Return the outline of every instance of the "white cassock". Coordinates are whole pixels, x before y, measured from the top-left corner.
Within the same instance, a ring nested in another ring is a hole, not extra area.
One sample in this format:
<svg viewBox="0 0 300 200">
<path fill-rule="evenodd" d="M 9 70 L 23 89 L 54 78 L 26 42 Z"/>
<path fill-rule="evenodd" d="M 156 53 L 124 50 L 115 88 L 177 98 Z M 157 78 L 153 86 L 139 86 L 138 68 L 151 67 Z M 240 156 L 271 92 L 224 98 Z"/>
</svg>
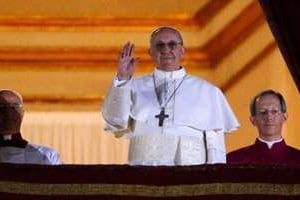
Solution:
<svg viewBox="0 0 300 200">
<path fill-rule="evenodd" d="M 106 124 L 105 130 L 115 133 L 116 137 L 125 137 L 130 138 L 129 155 L 129 164 L 136 165 L 194 165 L 208 163 L 226 163 L 226 152 L 224 138 L 224 134 L 232 131 L 240 126 L 229 105 L 220 89 L 206 81 L 193 76 L 187 75 L 185 69 L 181 68 L 179 71 L 167 72 L 156 69 L 153 74 L 147 75 L 124 82 L 115 80 L 108 92 L 104 101 L 102 113 Z M 159 120 L 156 116 L 161 112 L 162 107 L 165 107 L 165 113 L 169 116 L 163 120 L 163 125 L 159 127 Z"/>
<path fill-rule="evenodd" d="M 62 162 L 57 151 L 51 148 L 39 145 L 33 144 L 28 143 L 25 148 L 16 147 L 10 146 L 6 146 L 0 147 L 0 162 L 15 163 L 34 164 L 55 165 L 62 164 Z"/>
</svg>

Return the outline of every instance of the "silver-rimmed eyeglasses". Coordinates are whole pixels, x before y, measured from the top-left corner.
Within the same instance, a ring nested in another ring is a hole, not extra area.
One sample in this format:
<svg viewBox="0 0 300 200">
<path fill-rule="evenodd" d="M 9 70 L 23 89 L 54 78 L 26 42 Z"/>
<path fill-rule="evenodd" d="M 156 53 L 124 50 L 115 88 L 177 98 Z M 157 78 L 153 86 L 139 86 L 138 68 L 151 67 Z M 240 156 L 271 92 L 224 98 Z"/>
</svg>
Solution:
<svg viewBox="0 0 300 200">
<path fill-rule="evenodd" d="M 281 110 L 277 109 L 273 109 L 271 110 L 260 110 L 256 113 L 258 116 L 265 117 L 269 115 L 274 116 L 276 116 L 282 113 Z"/>
</svg>

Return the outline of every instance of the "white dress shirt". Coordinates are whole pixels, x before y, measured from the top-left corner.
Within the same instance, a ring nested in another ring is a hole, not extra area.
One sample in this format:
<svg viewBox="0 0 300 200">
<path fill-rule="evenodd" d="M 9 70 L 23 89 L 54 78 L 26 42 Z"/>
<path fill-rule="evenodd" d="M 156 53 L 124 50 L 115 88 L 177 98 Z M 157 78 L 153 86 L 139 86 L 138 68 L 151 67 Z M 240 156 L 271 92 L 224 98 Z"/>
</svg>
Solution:
<svg viewBox="0 0 300 200">
<path fill-rule="evenodd" d="M 14 163 L 35 164 L 55 165 L 62 164 L 62 162 L 57 151 L 51 148 L 39 145 L 33 144 L 28 143 L 25 148 L 19 147 L 8 146 L 4 146 L 0 147 L 0 162 Z"/>
</svg>

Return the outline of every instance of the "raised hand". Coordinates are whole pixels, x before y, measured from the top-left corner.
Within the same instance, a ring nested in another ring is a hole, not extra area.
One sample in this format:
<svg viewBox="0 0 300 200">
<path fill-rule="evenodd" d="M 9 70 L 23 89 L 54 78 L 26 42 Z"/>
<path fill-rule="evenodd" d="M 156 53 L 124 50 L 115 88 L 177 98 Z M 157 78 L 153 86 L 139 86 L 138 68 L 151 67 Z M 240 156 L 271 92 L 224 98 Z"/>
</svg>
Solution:
<svg viewBox="0 0 300 200">
<path fill-rule="evenodd" d="M 119 80 L 129 80 L 132 76 L 133 75 L 135 70 L 135 66 L 138 60 L 138 58 L 134 58 L 134 44 L 127 42 L 123 47 L 120 52 L 118 60 L 118 71 L 117 76 Z"/>
</svg>

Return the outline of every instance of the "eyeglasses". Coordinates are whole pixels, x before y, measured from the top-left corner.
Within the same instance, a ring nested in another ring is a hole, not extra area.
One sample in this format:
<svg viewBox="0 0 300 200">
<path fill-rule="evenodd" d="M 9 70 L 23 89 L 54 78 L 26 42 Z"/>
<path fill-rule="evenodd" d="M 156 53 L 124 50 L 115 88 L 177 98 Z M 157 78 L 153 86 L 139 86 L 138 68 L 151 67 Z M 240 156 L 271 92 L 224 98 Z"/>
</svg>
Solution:
<svg viewBox="0 0 300 200">
<path fill-rule="evenodd" d="M 182 42 L 171 41 L 167 43 L 160 42 L 156 43 L 155 46 L 156 50 L 160 51 L 165 50 L 168 46 L 168 50 L 169 49 L 173 50 L 176 49 L 179 44 L 182 45 Z"/>
<path fill-rule="evenodd" d="M 281 112 L 282 114 L 281 110 L 277 110 L 273 109 L 275 110 L 262 110 L 257 112 L 256 114 L 259 116 L 260 116 L 264 117 L 269 115 L 270 114 L 272 116 L 276 116 L 280 114 Z"/>
<path fill-rule="evenodd" d="M 23 107 L 23 105 L 18 103 L 5 104 L 1 103 L 0 103 L 0 109 L 10 108 L 14 108 L 15 109 Z"/>
</svg>

